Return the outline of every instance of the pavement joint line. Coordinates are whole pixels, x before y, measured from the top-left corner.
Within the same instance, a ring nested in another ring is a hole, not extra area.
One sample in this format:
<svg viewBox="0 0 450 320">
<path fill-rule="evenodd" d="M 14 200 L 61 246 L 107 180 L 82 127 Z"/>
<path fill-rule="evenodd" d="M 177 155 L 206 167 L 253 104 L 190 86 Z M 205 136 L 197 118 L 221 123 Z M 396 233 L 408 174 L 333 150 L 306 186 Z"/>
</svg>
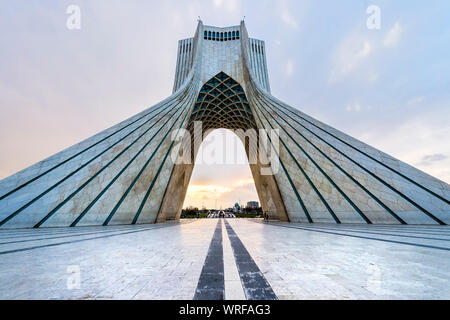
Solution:
<svg viewBox="0 0 450 320">
<path fill-rule="evenodd" d="M 108 233 L 121 232 L 131 229 L 130 228 L 115 230 L 103 230 L 80 233 L 67 234 L 63 235 L 44 237 L 46 238 L 36 238 L 20 240 L 16 240 L 7 242 L 0 242 L 0 245 L 2 245 L 20 243 L 38 241 L 50 240 L 64 238 L 72 237 L 87 236 L 93 234 L 101 234 Z M 134 229 L 132 230 L 134 231 L 144 229 L 149 227 L 147 225 L 146 227 L 142 227 Z"/>
<path fill-rule="evenodd" d="M 246 248 L 227 220 L 224 220 L 236 263 L 244 290 L 247 300 L 278 300 L 278 298 L 274 291 Z"/>
<path fill-rule="evenodd" d="M 357 226 L 349 224 L 343 224 L 339 226 L 335 225 L 325 224 L 317 224 L 315 227 L 331 228 L 336 229 L 344 229 L 346 228 L 356 230 L 362 230 L 382 232 L 395 232 L 408 234 L 427 235 L 450 236 L 450 228 L 447 226 L 437 226 L 442 229 L 431 228 L 426 229 L 419 229 L 411 228 L 410 229 L 411 225 L 406 225 L 399 228 L 392 226 L 392 228 L 388 227 L 380 227 L 379 225 L 367 226 Z"/>
<path fill-rule="evenodd" d="M 338 229 L 341 232 L 361 233 L 366 234 L 372 234 L 381 236 L 402 237 L 409 238 L 426 240 L 443 241 L 450 241 L 450 239 L 434 238 L 425 237 L 408 235 L 399 234 L 387 233 L 383 231 L 379 232 L 372 231 L 366 230 L 355 230 L 339 228 L 334 229 L 329 227 L 315 226 L 313 227 L 309 227 L 307 228 L 322 230 L 334 230 Z"/>
<path fill-rule="evenodd" d="M 6 235 L 0 236 L 0 240 L 8 239 L 12 239 L 23 238 L 23 239 L 41 236 L 57 236 L 62 234 L 64 235 L 68 235 L 84 233 L 90 233 L 101 232 L 107 230 L 104 226 L 103 228 L 105 229 L 98 228 L 98 229 L 75 230 L 71 230 L 55 232 L 42 233 L 40 232 L 24 234 L 25 235 Z M 130 228 L 111 228 L 108 232 L 115 231 L 122 231 L 132 229 Z M 65 229 L 74 229 L 68 227 Z M 41 229 L 34 229 L 37 230 L 43 230 Z"/>
<path fill-rule="evenodd" d="M 330 234 L 349 237 L 358 238 L 367 240 L 371 240 L 399 244 L 426 248 L 439 250 L 450 251 L 450 248 L 441 247 L 414 243 L 408 242 L 398 241 L 394 240 L 382 239 L 371 237 L 354 235 L 336 232 L 321 230 L 314 229 L 306 227 L 291 226 L 274 223 L 268 222 L 270 223 L 257 222 L 253 222 L 256 223 L 265 224 L 276 227 L 281 227 L 294 229 L 315 232 Z"/>
<path fill-rule="evenodd" d="M 193 300 L 225 300 L 224 267 L 222 237 L 222 219 L 219 219 L 212 237 L 205 261 L 200 275 Z"/>
<path fill-rule="evenodd" d="M 103 226 L 88 225 L 72 227 L 53 227 L 31 228 L 7 229 L 0 229 L 0 239 L 7 238 L 29 237 L 39 235 L 47 235 L 66 234 L 82 232 L 91 231 L 114 230 L 118 231 L 121 230 L 133 229 L 139 226 L 149 226 L 154 224 L 152 223 L 145 223 L 136 225 L 128 224 L 122 224 Z M 186 224 L 194 222 L 187 219 L 182 219 L 176 222 L 168 221 L 164 223 L 173 223 Z M 9 233 L 9 231 L 14 231 L 14 233 Z"/>
<path fill-rule="evenodd" d="M 175 226 L 179 226 L 181 224 L 172 224 L 174 225 L 169 225 L 157 227 L 147 228 L 141 228 L 138 230 L 123 232 L 115 234 L 99 236 L 85 239 L 81 239 L 50 244 L 30 247 L 10 250 L 0 252 L 0 255 L 2 255 L 21 252 L 26 251 L 37 249 L 62 245 L 82 242 L 85 241 L 100 239 L 104 238 L 108 238 L 117 236 L 142 232 L 158 229 L 166 228 Z"/>
</svg>

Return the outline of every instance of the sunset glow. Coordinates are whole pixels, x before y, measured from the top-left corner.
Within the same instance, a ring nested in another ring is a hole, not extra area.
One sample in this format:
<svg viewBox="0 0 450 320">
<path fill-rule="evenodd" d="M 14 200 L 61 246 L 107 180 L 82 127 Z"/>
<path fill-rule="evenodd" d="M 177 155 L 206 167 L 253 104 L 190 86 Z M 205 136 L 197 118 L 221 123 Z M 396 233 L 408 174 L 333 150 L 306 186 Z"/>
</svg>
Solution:
<svg viewBox="0 0 450 320">
<path fill-rule="evenodd" d="M 233 164 L 217 164 L 209 165 L 196 162 L 183 207 L 191 206 L 200 208 L 205 207 L 209 209 L 217 207 L 216 209 L 232 207 L 237 201 L 244 205 L 249 201 L 259 201 L 254 182 L 248 162 L 245 159 L 245 151 L 241 142 L 232 132 L 228 130 L 220 129 L 213 132 L 208 136 L 200 147 L 199 154 L 204 154 L 219 150 L 224 154 L 234 154 L 240 159 L 244 158 L 245 162 L 240 160 Z M 209 140 L 216 140 L 216 145 L 208 143 Z M 222 139 L 223 135 L 227 135 L 227 139 Z"/>
</svg>

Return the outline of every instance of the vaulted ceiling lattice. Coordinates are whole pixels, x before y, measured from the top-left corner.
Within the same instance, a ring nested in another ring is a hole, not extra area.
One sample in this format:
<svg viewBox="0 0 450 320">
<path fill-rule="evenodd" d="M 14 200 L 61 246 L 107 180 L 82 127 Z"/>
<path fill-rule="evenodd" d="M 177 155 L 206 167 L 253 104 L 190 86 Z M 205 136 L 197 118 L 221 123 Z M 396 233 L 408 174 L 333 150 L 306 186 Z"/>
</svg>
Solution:
<svg viewBox="0 0 450 320">
<path fill-rule="evenodd" d="M 225 73 L 221 72 L 215 76 L 203 85 L 201 89 L 190 120 L 191 125 L 195 121 L 202 121 L 202 127 L 204 132 L 210 129 L 217 129 L 221 128 L 234 130 L 241 129 L 245 131 L 249 129 L 256 129 L 256 123 L 243 89 L 239 84 Z"/>
</svg>

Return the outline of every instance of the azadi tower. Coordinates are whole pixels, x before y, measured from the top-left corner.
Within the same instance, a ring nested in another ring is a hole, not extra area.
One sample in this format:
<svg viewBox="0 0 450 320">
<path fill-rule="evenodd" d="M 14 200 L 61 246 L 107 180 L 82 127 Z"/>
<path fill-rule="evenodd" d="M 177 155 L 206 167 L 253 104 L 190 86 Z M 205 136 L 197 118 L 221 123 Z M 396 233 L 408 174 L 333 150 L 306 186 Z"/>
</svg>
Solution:
<svg viewBox="0 0 450 320">
<path fill-rule="evenodd" d="M 199 22 L 195 36 L 179 42 L 177 64 L 173 94 L 162 102 L 96 135 L 0 181 L 0 228 L 11 228 L 132 224 L 153 223 L 179 219 L 194 163 L 174 161 L 172 155 L 182 157 L 187 145 L 198 145 L 199 139 L 172 139 L 172 133 L 184 129 L 194 132 L 196 121 L 202 121 L 201 132 L 218 128 L 255 130 L 258 134 L 264 130 L 279 129 L 276 137 L 269 135 L 266 144 L 251 145 L 243 136 L 247 156 L 260 155 L 250 166 L 263 209 L 269 211 L 271 219 L 309 223 L 400 224 L 448 224 L 450 220 L 450 185 L 431 176 L 325 124 L 280 101 L 271 95 L 266 62 L 266 49 L 263 41 L 249 38 L 244 22 L 237 26 L 222 28 L 206 26 Z M 198 148 L 194 148 L 193 159 Z"/>
</svg>

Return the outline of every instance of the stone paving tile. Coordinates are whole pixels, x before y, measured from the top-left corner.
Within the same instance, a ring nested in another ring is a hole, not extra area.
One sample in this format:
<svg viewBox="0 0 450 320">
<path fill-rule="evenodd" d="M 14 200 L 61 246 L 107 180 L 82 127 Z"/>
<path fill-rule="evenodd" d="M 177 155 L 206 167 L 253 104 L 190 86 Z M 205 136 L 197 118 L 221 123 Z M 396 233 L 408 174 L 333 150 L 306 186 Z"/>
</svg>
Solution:
<svg viewBox="0 0 450 320">
<path fill-rule="evenodd" d="M 95 228 L 56 229 L 0 231 L 0 242 L 14 240 L 61 236 L 67 231 L 67 237 L 61 238 L 0 245 L 0 295 L 0 299 L 192 299 L 196 288 L 217 221 L 213 219 L 166 224 Z M 435 226 L 359 226 L 343 225 L 263 223 L 254 220 L 230 219 L 228 221 L 275 292 L 279 299 L 450 299 L 450 251 L 388 242 L 392 240 L 431 245 L 450 249 L 450 228 Z M 80 266 L 80 288 L 69 290 L 67 284 L 70 275 L 67 270 L 68 266 Z M 1 252 L 16 248 L 24 249 L 38 245 L 53 244 L 77 239 L 85 239 L 86 241 L 70 243 L 5 254 Z M 372 234 L 375 240 L 352 237 L 347 235 L 360 235 L 367 236 L 369 232 L 387 233 L 392 235 Z M 110 230 L 113 234 L 131 231 L 140 231 L 104 238 L 88 239 L 97 236 L 107 235 Z M 443 240 L 412 239 L 409 235 L 438 238 Z M 340 234 L 317 232 L 325 230 Z M 375 239 L 388 240 L 382 242 Z"/>
<path fill-rule="evenodd" d="M 202 220 L 194 223 L 171 225 L 161 228 L 135 233 L 126 234 L 115 237 L 97 239 L 81 242 L 8 254 L 0 255 L 0 299 L 115 299 L 169 299 L 176 296 L 192 299 L 213 230 L 208 221 Z M 67 290 L 67 266 L 80 265 L 81 277 L 81 289 Z M 3 245 L 0 250 L 5 250 Z M 49 240 L 50 244 L 55 240 Z"/>
<path fill-rule="evenodd" d="M 400 244 L 370 240 L 282 227 L 276 225 L 230 220 L 229 221 L 280 299 L 288 298 L 305 299 L 413 299 L 449 299 L 450 293 L 450 251 L 410 246 Z M 434 245 L 450 249 L 450 244 L 446 241 L 433 241 Z M 292 227 L 297 226 L 304 228 L 318 227 L 323 225 L 285 224 Z M 431 229 L 448 234 L 450 227 L 435 227 Z M 419 239 L 399 239 L 403 241 L 414 242 L 420 244 L 425 242 Z M 391 233 L 395 233 L 396 229 L 382 226 Z M 405 226 L 402 231 L 414 230 L 418 227 L 409 228 Z M 378 229 L 371 226 L 364 226 L 367 230 Z M 393 237 L 386 237 L 387 240 L 394 240 Z M 337 226 L 337 229 L 348 226 Z"/>
</svg>

